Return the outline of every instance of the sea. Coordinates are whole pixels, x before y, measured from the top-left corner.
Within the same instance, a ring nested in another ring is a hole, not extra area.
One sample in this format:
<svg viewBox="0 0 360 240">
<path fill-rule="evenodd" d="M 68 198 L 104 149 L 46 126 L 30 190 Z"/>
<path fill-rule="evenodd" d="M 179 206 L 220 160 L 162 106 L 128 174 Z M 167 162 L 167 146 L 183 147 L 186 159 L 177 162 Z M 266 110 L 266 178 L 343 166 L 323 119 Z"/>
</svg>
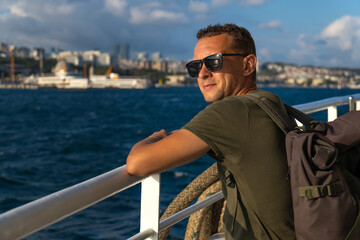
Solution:
<svg viewBox="0 0 360 240">
<path fill-rule="evenodd" d="M 62 90 L 48 89 L 30 90 L 0 89 L 0 214 L 6 211 L 101 174 L 123 165 L 132 146 L 138 141 L 161 129 L 171 131 L 180 128 L 207 105 L 197 87 L 182 87 L 180 88 L 155 88 L 134 90 L 114 89 Z M 140 186 L 138 185 L 113 196 L 91 207 L 25 238 L 26 239 L 126 239 L 139 231 L 140 200 Z M 163 212 L 174 197 L 198 175 L 215 162 L 206 156 L 190 164 L 164 172 L 161 176 L 161 212 Z M 285 103 L 294 105 L 331 97 L 359 93 L 360 90 L 349 89 L 281 88 L 261 88 L 280 96 Z M 169 239 L 183 239 L 187 222 L 187 218 L 172 228 Z M 326 120 L 326 112 L 321 112 L 313 115 L 315 119 Z M 340 109 L 340 114 L 347 112 L 347 106 Z"/>
</svg>

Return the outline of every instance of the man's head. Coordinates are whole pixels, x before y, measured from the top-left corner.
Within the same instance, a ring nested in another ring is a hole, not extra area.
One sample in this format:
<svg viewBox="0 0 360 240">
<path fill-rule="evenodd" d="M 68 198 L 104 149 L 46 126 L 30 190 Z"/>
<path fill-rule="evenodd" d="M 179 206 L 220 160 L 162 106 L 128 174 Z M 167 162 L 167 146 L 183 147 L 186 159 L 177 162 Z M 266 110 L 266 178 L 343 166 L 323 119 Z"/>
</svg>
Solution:
<svg viewBox="0 0 360 240">
<path fill-rule="evenodd" d="M 233 24 L 216 25 L 210 25 L 206 28 L 200 30 L 197 35 L 198 41 L 195 47 L 193 61 L 187 64 L 188 69 L 190 74 L 198 78 L 199 87 L 206 101 L 211 102 L 222 99 L 227 96 L 244 94 L 252 90 L 256 89 L 256 70 L 256 52 L 254 42 L 249 32 L 244 28 L 239 27 Z"/>
</svg>

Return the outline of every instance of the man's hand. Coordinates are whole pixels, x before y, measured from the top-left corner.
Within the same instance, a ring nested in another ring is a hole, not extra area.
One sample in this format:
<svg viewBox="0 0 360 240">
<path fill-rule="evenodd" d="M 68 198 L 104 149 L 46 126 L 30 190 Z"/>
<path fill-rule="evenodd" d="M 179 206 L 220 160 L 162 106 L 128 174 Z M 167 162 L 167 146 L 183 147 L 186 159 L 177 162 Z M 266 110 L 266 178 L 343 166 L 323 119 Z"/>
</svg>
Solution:
<svg viewBox="0 0 360 240">
<path fill-rule="evenodd" d="M 170 135 L 172 133 L 169 133 L 165 130 L 163 129 L 157 132 L 155 132 L 151 135 L 145 139 L 144 139 L 147 144 L 150 144 L 158 141 Z"/>
</svg>

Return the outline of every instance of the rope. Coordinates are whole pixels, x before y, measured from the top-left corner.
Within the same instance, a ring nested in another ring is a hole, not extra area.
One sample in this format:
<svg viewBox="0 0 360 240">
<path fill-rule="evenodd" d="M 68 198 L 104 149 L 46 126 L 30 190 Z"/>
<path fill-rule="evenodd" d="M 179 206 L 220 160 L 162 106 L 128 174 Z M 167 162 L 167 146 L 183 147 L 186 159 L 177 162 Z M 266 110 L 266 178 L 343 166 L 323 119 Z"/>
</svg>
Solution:
<svg viewBox="0 0 360 240">
<path fill-rule="evenodd" d="M 184 239 L 189 240 L 198 240 L 207 239 L 213 234 L 218 232 L 222 227 L 221 215 L 224 204 L 224 199 L 217 202 L 212 205 L 202 209 L 192 214 L 189 219 Z M 204 191 L 200 196 L 197 201 L 198 202 L 203 200 L 217 192 L 221 191 L 221 182 L 217 181 Z"/>
<path fill-rule="evenodd" d="M 163 214 L 160 220 L 163 220 L 184 209 L 198 197 L 202 193 L 208 188 L 212 185 L 219 180 L 216 163 L 215 163 L 206 170 L 195 179 L 181 192 L 180 192 L 170 204 Z M 165 240 L 167 237 L 171 229 L 171 227 L 163 230 L 159 235 L 159 240 Z"/>
</svg>

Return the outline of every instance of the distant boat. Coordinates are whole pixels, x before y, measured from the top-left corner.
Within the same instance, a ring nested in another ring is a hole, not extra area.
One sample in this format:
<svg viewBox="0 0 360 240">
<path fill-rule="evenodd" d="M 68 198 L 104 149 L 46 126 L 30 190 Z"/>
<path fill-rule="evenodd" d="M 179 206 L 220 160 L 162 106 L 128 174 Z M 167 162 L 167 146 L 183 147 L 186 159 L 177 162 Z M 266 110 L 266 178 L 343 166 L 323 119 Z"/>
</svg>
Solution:
<svg viewBox="0 0 360 240">
<path fill-rule="evenodd" d="M 106 75 L 90 75 L 89 84 L 91 88 L 111 88 L 132 89 L 144 89 L 152 87 L 152 84 L 150 79 L 146 77 L 126 76 L 121 76 L 121 77 L 116 73 L 111 72 L 112 68 L 110 66 Z"/>
<path fill-rule="evenodd" d="M 25 83 L 30 84 L 36 85 L 40 88 L 47 88 L 70 89 L 87 89 L 89 84 L 88 83 L 88 79 L 76 74 L 67 72 L 68 68 L 64 60 L 59 61 L 53 70 L 54 74 L 53 75 L 35 76 L 33 75 L 25 79 Z"/>
</svg>

